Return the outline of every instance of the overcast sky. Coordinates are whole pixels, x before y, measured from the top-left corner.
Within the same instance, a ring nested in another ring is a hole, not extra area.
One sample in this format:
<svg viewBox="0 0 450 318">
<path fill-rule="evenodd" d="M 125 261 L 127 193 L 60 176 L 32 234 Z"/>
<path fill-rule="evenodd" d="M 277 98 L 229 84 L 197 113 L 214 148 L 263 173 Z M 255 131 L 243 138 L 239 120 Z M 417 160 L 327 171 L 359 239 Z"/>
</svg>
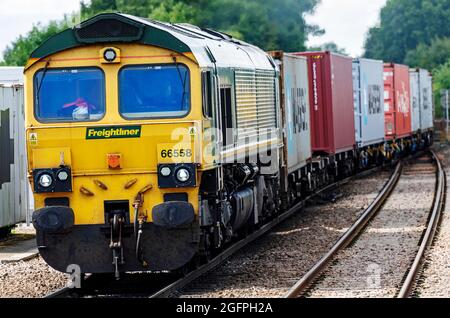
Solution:
<svg viewBox="0 0 450 318">
<path fill-rule="evenodd" d="M 65 13 L 70 13 L 78 10 L 80 0 L 0 0 L 0 57 L 6 46 L 16 39 L 19 35 L 27 33 L 33 25 L 39 22 L 46 23 L 51 20 L 58 20 L 63 18 Z"/>
<path fill-rule="evenodd" d="M 385 5 L 386 0 L 322 0 L 322 2 L 317 8 L 314 16 L 307 16 L 307 22 L 317 24 L 327 32 L 322 37 L 310 37 L 307 45 L 313 46 L 332 41 L 336 43 L 339 47 L 343 47 L 350 54 L 355 57 L 360 56 L 363 52 L 363 46 L 366 34 L 369 28 L 378 22 L 380 9 Z"/>
<path fill-rule="evenodd" d="M 315 15 L 307 17 L 308 21 L 319 25 L 326 30 L 326 35 L 319 37 L 310 38 L 308 45 L 317 45 L 326 42 L 333 41 L 341 47 L 345 48 L 348 53 L 357 56 L 361 54 L 365 35 L 369 27 L 377 23 L 379 10 L 387 0 L 322 0 L 322 4 L 318 7 Z M 35 24 L 39 22 L 46 23 L 50 20 L 61 19 L 65 13 L 70 13 L 78 10 L 80 0 L 0 0 L 0 60 L 5 47 L 22 34 L 26 34 L 31 28 Z"/>
</svg>

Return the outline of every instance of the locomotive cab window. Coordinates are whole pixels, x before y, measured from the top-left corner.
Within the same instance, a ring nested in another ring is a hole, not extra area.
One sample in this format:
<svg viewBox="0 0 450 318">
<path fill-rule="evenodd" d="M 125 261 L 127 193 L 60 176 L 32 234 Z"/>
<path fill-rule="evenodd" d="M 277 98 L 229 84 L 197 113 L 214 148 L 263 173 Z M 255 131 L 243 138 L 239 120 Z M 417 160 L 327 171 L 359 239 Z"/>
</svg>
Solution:
<svg viewBox="0 0 450 318">
<path fill-rule="evenodd" d="M 212 80 L 211 72 L 209 71 L 204 71 L 206 72 L 202 72 L 202 93 L 203 107 L 203 111 L 204 115 L 208 118 L 212 118 L 213 116 L 213 103 Z"/>
<path fill-rule="evenodd" d="M 105 110 L 105 99 L 104 76 L 103 72 L 99 69 L 95 68 L 71 68 L 69 69 L 44 69 L 37 72 L 34 80 L 35 110 L 35 115 L 37 119 L 43 122 L 61 122 L 84 121 L 94 121 L 99 120 L 104 116 Z"/>
<path fill-rule="evenodd" d="M 179 117 L 183 117 L 189 112 L 190 106 L 190 78 L 188 68 L 182 64 L 173 64 L 169 65 L 154 65 L 128 66 L 123 68 L 119 74 L 119 109 L 122 116 L 129 119 L 148 118 Z"/>
</svg>

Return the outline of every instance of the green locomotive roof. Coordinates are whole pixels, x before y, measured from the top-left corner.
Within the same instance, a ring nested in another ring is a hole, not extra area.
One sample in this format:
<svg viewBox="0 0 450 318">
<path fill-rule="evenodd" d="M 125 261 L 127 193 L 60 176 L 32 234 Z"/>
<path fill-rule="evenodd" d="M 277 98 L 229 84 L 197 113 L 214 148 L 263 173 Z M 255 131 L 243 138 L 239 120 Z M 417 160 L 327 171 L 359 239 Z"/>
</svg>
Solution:
<svg viewBox="0 0 450 318">
<path fill-rule="evenodd" d="M 191 52 L 188 46 L 171 34 L 153 26 L 150 23 L 146 24 L 142 22 L 146 20 L 137 21 L 135 17 L 122 15 L 117 13 L 104 13 L 87 20 L 76 26 L 61 32 L 51 37 L 35 50 L 31 54 L 30 58 L 43 58 L 52 54 L 68 49 L 94 43 L 110 42 L 133 42 L 157 46 L 169 49 L 180 53 Z"/>
<path fill-rule="evenodd" d="M 235 39 L 226 34 L 208 29 L 203 29 L 189 24 L 179 23 L 166 23 L 119 13 L 104 13 L 93 17 L 71 28 L 57 34 L 47 40 L 31 54 L 30 59 L 38 60 L 58 52 L 69 49 L 97 43 L 137 43 L 165 48 L 181 54 L 192 53 L 201 67 L 210 67 L 214 66 L 270 70 L 276 69 L 275 64 L 268 54 L 254 46 Z"/>
</svg>

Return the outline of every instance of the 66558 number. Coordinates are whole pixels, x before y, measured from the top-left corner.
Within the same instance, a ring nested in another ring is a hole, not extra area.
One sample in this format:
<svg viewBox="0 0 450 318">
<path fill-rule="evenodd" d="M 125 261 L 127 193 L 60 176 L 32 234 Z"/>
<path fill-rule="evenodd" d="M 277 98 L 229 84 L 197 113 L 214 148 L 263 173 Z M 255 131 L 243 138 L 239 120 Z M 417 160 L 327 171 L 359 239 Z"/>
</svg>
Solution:
<svg viewBox="0 0 450 318">
<path fill-rule="evenodd" d="M 192 150 L 190 149 L 186 149 L 182 148 L 180 149 L 163 149 L 160 154 L 162 158 L 178 158 L 178 157 L 182 158 L 186 157 L 188 158 L 192 156 Z"/>
</svg>

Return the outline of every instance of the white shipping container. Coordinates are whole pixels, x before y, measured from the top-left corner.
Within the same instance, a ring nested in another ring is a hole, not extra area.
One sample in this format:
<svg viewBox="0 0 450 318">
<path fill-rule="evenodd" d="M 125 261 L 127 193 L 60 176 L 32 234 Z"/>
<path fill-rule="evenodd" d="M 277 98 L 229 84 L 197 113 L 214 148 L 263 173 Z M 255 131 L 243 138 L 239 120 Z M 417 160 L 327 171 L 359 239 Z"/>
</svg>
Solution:
<svg viewBox="0 0 450 318">
<path fill-rule="evenodd" d="M 434 125 L 433 120 L 433 101 L 432 82 L 432 78 L 430 74 L 427 70 L 421 69 L 419 72 L 420 80 L 419 78 L 420 88 L 420 111 L 421 115 L 420 126 L 421 130 L 424 131 L 433 128 Z"/>
<path fill-rule="evenodd" d="M 10 86 L 13 85 L 23 85 L 24 83 L 24 74 L 23 76 L 24 68 L 22 67 L 0 67 L 0 85 Z"/>
<path fill-rule="evenodd" d="M 310 111 L 309 101 L 308 70 L 307 58 L 290 54 L 284 53 L 282 61 L 276 60 L 281 63 L 280 68 L 282 71 L 282 89 L 284 94 L 285 126 L 285 135 L 287 147 L 288 161 L 288 173 L 291 173 L 305 166 L 307 161 L 311 156 Z"/>
<path fill-rule="evenodd" d="M 384 92 L 383 61 L 364 59 L 353 59 L 353 79 L 355 126 L 355 139 L 359 147 L 364 147 L 383 142 L 385 136 Z"/>
<path fill-rule="evenodd" d="M 421 123 L 420 104 L 421 102 L 419 78 L 419 72 L 415 69 L 410 69 L 410 92 L 411 96 L 410 96 L 412 112 L 411 110 L 411 124 L 412 132 L 418 132 L 421 128 Z"/>
<path fill-rule="evenodd" d="M 24 99 L 23 86 L 18 84 L 6 86 L 0 83 L 0 228 L 11 226 L 17 223 L 27 220 L 28 212 L 28 206 L 29 186 L 26 173 L 26 156 L 24 132 Z"/>
</svg>

